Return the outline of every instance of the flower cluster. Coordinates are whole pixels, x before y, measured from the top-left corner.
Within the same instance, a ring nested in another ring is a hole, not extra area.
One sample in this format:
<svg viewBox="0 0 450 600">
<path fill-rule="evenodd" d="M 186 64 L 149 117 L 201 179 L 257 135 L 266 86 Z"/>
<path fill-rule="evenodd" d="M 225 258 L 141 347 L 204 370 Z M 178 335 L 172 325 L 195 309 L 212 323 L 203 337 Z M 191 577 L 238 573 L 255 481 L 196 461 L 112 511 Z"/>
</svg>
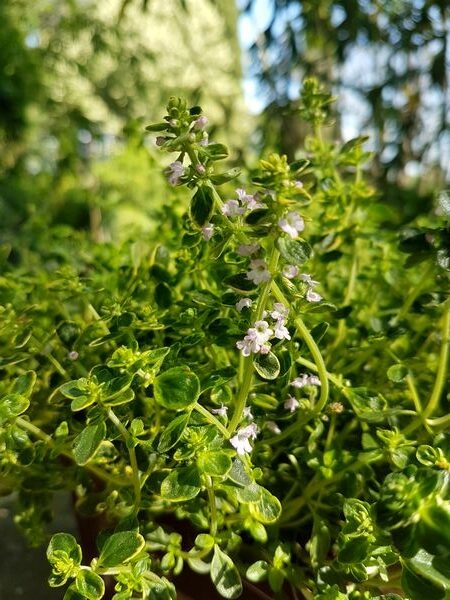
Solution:
<svg viewBox="0 0 450 600">
<path fill-rule="evenodd" d="M 293 387 L 300 389 L 308 385 L 320 386 L 321 384 L 319 377 L 313 374 L 303 374 L 295 379 L 289 384 Z"/>
<path fill-rule="evenodd" d="M 297 238 L 299 233 L 304 230 L 305 224 L 303 219 L 300 214 L 294 211 L 289 211 L 287 215 L 278 221 L 278 224 L 281 230 L 287 234 L 293 239 Z"/>
<path fill-rule="evenodd" d="M 270 350 L 271 346 L 269 341 L 272 337 L 281 340 L 286 339 L 290 341 L 291 337 L 286 325 L 287 318 L 289 310 L 281 303 L 275 303 L 272 310 L 269 314 L 274 323 L 270 326 L 267 320 L 259 320 L 255 322 L 254 326 L 249 328 L 243 340 L 239 340 L 235 345 L 241 351 L 243 356 L 249 356 L 253 353 L 267 354 Z M 238 302 L 236 306 L 238 310 L 245 306 L 249 306 L 250 299 L 246 298 Z"/>
<path fill-rule="evenodd" d="M 230 217 L 234 217 L 257 209 L 266 208 L 264 203 L 259 202 L 257 195 L 249 195 L 244 189 L 240 188 L 235 190 L 238 198 L 239 199 L 230 199 L 225 202 L 221 210 L 223 215 Z"/>
</svg>

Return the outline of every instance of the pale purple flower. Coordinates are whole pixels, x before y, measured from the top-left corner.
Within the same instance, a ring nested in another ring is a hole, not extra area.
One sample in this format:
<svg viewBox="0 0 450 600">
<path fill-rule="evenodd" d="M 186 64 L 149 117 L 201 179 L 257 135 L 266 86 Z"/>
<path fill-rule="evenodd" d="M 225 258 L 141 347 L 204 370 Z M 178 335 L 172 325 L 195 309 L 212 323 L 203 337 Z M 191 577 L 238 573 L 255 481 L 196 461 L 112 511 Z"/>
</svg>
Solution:
<svg viewBox="0 0 450 600">
<path fill-rule="evenodd" d="M 269 281 L 271 278 L 266 261 L 262 259 L 254 259 L 250 261 L 250 270 L 247 274 L 247 278 L 254 282 L 256 284 L 263 282 Z"/>
<path fill-rule="evenodd" d="M 208 146 L 209 142 L 209 137 L 207 133 L 205 132 L 203 132 L 203 136 L 202 139 L 197 143 L 201 146 Z"/>
<path fill-rule="evenodd" d="M 201 175 L 205 174 L 206 170 L 203 164 L 197 164 L 195 168 L 198 174 L 199 173 Z"/>
<path fill-rule="evenodd" d="M 254 254 L 260 249 L 260 245 L 258 243 L 255 243 L 251 244 L 243 244 L 239 245 L 236 251 L 240 256 L 244 256 L 245 257 L 250 256 Z"/>
<path fill-rule="evenodd" d="M 298 267 L 293 265 L 287 265 L 283 268 L 282 275 L 288 279 L 293 279 L 298 275 L 299 271 Z"/>
<path fill-rule="evenodd" d="M 253 353 L 257 353 L 260 351 L 261 345 L 257 343 L 255 339 L 248 335 L 246 335 L 243 340 L 236 341 L 236 346 L 241 352 L 244 357 L 248 357 Z"/>
<path fill-rule="evenodd" d="M 252 305 L 252 300 L 249 298 L 241 298 L 236 304 L 236 309 L 240 312 L 245 308 L 250 308 Z"/>
<path fill-rule="evenodd" d="M 309 287 L 306 293 L 306 300 L 309 302 L 319 302 L 321 299 L 322 301 L 322 296 L 316 292 L 315 292 L 310 288 Z"/>
<path fill-rule="evenodd" d="M 274 335 L 276 338 L 281 340 L 285 339 L 290 340 L 291 338 L 290 334 L 288 330 L 282 321 L 277 321 L 276 325 L 275 323 Z"/>
<path fill-rule="evenodd" d="M 249 419 L 249 420 L 253 420 L 254 418 L 251 409 L 251 407 L 246 406 L 243 411 L 243 417 Z"/>
<path fill-rule="evenodd" d="M 268 421 L 265 423 L 265 427 L 272 433 L 276 434 L 280 434 L 282 432 L 276 423 L 277 422 L 272 421 Z"/>
<path fill-rule="evenodd" d="M 176 161 L 171 163 L 168 168 L 166 172 L 168 181 L 171 185 L 175 185 L 179 184 L 181 178 L 184 174 L 185 170 L 183 165 L 180 161 Z"/>
<path fill-rule="evenodd" d="M 78 360 L 79 354 L 77 351 L 73 350 L 68 353 L 68 358 L 72 361 Z"/>
<path fill-rule="evenodd" d="M 294 396 L 289 396 L 285 402 L 284 404 L 284 408 L 292 413 L 293 412 L 299 407 L 299 403 Z"/>
<path fill-rule="evenodd" d="M 227 416 L 228 407 L 222 404 L 220 408 L 212 408 L 211 411 L 212 414 L 215 414 L 219 416 Z"/>
<path fill-rule="evenodd" d="M 235 436 L 233 436 L 230 440 L 231 445 L 236 449 L 238 455 L 243 455 L 252 451 L 252 448 L 250 444 L 249 439 L 255 440 L 258 432 L 258 428 L 255 423 L 251 423 L 245 427 L 238 430 Z"/>
<path fill-rule="evenodd" d="M 291 211 L 283 218 L 278 221 L 278 224 L 281 230 L 289 235 L 292 239 L 296 239 L 301 231 L 303 231 L 305 226 L 303 218 L 295 211 Z"/>
<path fill-rule="evenodd" d="M 193 129 L 198 130 L 203 130 L 207 123 L 208 123 L 208 119 L 206 116 L 202 115 L 203 116 L 200 116 L 195 120 L 193 125 Z"/>
<path fill-rule="evenodd" d="M 252 211 L 261 208 L 266 208 L 266 204 L 259 202 L 256 195 L 247 194 L 245 190 L 240 188 L 241 189 L 236 189 L 236 193 L 242 205 L 246 206 L 246 210 Z"/>
<path fill-rule="evenodd" d="M 304 374 L 294 379 L 290 384 L 291 386 L 299 389 L 304 387 L 307 385 L 313 385 L 320 386 L 321 384 L 320 379 L 316 375 L 310 374 Z"/>
<path fill-rule="evenodd" d="M 296 188 L 300 189 L 304 187 L 302 181 L 298 180 L 295 180 L 294 184 L 295 188 Z"/>
<path fill-rule="evenodd" d="M 238 200 L 229 199 L 225 202 L 221 209 L 222 214 L 229 217 L 233 217 L 244 213 L 246 209 L 241 207 Z"/>
<path fill-rule="evenodd" d="M 156 145 L 156 146 L 161 147 L 165 142 L 167 138 L 163 136 L 157 136 L 155 141 Z"/>
<path fill-rule="evenodd" d="M 260 346 L 260 351 L 259 349 L 260 354 L 265 355 L 269 353 L 271 349 L 271 345 L 269 343 L 265 343 Z"/>
<path fill-rule="evenodd" d="M 274 303 L 272 313 L 271 311 L 270 316 L 274 319 L 278 321 L 283 320 L 288 316 L 289 311 L 290 310 L 281 303 L 277 302 L 278 303 Z"/>
<path fill-rule="evenodd" d="M 214 224 L 207 222 L 201 229 L 203 237 L 205 241 L 209 241 L 212 237 L 214 233 Z"/>
<path fill-rule="evenodd" d="M 311 275 L 310 274 L 302 273 L 300 276 L 301 281 L 307 284 L 310 288 L 314 287 L 319 284 L 319 282 L 312 279 Z"/>
</svg>

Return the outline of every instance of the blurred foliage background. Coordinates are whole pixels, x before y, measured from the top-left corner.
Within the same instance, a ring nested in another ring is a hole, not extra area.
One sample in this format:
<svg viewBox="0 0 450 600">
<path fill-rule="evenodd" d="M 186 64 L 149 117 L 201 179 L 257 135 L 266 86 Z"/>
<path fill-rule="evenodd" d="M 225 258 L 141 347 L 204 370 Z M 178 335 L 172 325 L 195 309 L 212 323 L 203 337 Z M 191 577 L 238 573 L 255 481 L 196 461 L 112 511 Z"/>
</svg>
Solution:
<svg viewBox="0 0 450 600">
<path fill-rule="evenodd" d="M 214 126 L 212 136 L 228 143 L 234 150 L 231 161 L 241 158 L 251 162 L 256 153 L 275 150 L 296 157 L 307 132 L 295 112 L 302 77 L 315 73 L 339 99 L 331 135 L 344 138 L 368 133 L 373 151 L 372 174 L 387 202 L 396 208 L 399 222 L 405 223 L 430 210 L 436 190 L 446 186 L 450 175 L 450 112 L 449 71 L 450 7 L 447 0 L 244 0 L 96 0 L 6 0 L 0 3 L 0 190 L 1 235 L 4 241 L 31 227 L 65 224 L 89 231 L 95 240 L 118 238 L 134 229 L 154 231 L 158 211 L 177 197 L 177 190 L 168 190 L 155 157 L 154 141 L 143 136 L 145 123 L 159 119 L 169 95 L 187 95 L 190 104 L 201 103 Z M 255 82 L 255 95 L 263 109 L 258 115 L 251 115 L 243 100 L 242 71 Z M 253 23 L 252 35 L 242 26 L 239 45 L 238 26 Z"/>
</svg>

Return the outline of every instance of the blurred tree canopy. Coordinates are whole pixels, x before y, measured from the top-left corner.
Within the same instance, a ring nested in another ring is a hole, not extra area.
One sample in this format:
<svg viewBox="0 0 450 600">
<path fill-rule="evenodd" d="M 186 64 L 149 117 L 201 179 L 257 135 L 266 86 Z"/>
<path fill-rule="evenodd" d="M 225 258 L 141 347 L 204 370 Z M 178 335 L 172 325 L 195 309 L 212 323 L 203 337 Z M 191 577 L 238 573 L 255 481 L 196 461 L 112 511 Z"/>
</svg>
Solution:
<svg viewBox="0 0 450 600">
<path fill-rule="evenodd" d="M 441 183 L 450 177 L 450 94 L 449 89 L 450 47 L 450 3 L 446 0 L 273 0 L 267 3 L 271 14 L 266 27 L 256 38 L 250 49 L 253 60 L 253 71 L 266 95 L 268 107 L 266 113 L 273 140 L 292 156 L 301 136 L 292 131 L 292 123 L 286 124 L 287 116 L 280 111 L 280 107 L 295 103 L 301 79 L 306 75 L 316 74 L 339 98 L 337 120 L 341 127 L 355 121 L 355 115 L 360 112 L 355 128 L 369 133 L 377 150 L 376 173 L 381 178 L 393 182 L 401 180 L 405 174 L 425 164 L 428 169 L 435 168 L 434 177 Z M 248 0 L 242 4 L 244 14 L 254 13 L 260 0 Z"/>
<path fill-rule="evenodd" d="M 42 219 L 61 221 L 83 226 L 110 207 L 161 203 L 160 197 L 165 189 L 150 146 L 143 147 L 144 124 L 158 118 L 170 94 L 187 95 L 192 103 L 204 103 L 213 122 L 225 128 L 220 134 L 236 147 L 245 139 L 246 113 L 240 86 L 241 68 L 236 31 L 237 9 L 233 2 L 201 0 L 167 0 L 163 2 L 146 0 L 15 0 L 0 2 L 0 206 L 4 224 L 17 227 L 32 215 L 43 214 Z M 129 198 L 131 181 L 124 175 L 125 185 L 117 180 L 115 172 L 119 164 L 134 175 L 133 198 Z"/>
</svg>

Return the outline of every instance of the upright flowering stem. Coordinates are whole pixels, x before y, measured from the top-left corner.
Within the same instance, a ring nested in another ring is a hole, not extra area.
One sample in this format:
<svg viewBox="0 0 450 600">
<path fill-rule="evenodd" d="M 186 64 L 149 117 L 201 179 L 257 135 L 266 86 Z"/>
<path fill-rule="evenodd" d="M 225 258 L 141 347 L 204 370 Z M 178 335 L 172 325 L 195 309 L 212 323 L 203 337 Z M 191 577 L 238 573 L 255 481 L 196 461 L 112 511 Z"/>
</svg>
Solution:
<svg viewBox="0 0 450 600">
<path fill-rule="evenodd" d="M 320 396 L 315 408 L 315 412 L 321 412 L 327 403 L 329 391 L 328 376 L 324 361 L 320 351 L 314 339 L 300 317 L 297 317 L 294 321 L 296 327 L 300 335 L 305 342 L 310 351 L 317 369 L 318 374 L 321 384 Z M 286 305 L 289 304 L 288 303 L 282 292 L 276 283 L 272 280 L 271 285 L 272 292 L 278 301 Z"/>
<path fill-rule="evenodd" d="M 228 426 L 228 433 L 232 435 L 242 420 L 242 416 L 251 387 L 253 376 L 253 365 L 251 355 L 246 357 L 241 355 L 240 360 L 240 372 L 242 375 L 242 380 L 239 385 L 239 390 L 233 415 Z M 261 292 L 256 305 L 255 312 L 255 322 L 260 320 L 266 308 L 267 301 L 271 286 L 272 281 L 270 280 L 262 284 Z M 268 271 L 272 274 L 276 272 L 277 267 L 280 254 L 274 245 L 272 245 L 268 263 Z"/>
</svg>

